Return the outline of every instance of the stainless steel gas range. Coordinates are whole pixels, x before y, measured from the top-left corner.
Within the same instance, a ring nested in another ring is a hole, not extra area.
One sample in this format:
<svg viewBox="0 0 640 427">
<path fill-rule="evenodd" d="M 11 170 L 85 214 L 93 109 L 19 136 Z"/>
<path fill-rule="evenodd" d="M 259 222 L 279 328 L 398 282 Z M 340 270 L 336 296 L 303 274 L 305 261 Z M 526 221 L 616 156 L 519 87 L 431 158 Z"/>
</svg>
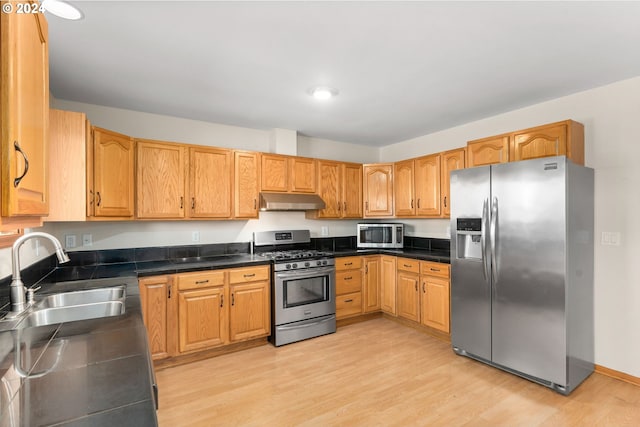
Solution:
<svg viewBox="0 0 640 427">
<path fill-rule="evenodd" d="M 255 253 L 273 259 L 272 296 L 272 333 L 270 340 L 275 346 L 279 346 L 314 337 L 336 332 L 335 275 L 335 261 L 331 253 L 314 250 L 309 248 L 311 240 L 309 230 L 286 230 L 279 231 L 255 232 L 253 244 Z"/>
</svg>

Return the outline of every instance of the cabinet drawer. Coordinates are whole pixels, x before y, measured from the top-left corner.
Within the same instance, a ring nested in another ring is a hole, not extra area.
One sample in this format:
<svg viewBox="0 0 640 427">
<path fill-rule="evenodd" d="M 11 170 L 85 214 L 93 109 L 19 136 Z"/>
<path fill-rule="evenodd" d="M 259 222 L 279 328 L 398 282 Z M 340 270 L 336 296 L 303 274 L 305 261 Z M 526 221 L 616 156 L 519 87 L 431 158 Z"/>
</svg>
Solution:
<svg viewBox="0 0 640 427">
<path fill-rule="evenodd" d="M 269 280 L 270 276 L 270 268 L 267 266 L 262 266 L 258 267 L 253 267 L 233 269 L 229 270 L 229 280 L 230 284 L 233 284 L 249 282 Z"/>
<path fill-rule="evenodd" d="M 336 299 L 336 317 L 341 318 L 343 317 L 362 313 L 362 305 L 361 292 L 355 292 L 349 294 L 338 296 Z"/>
<path fill-rule="evenodd" d="M 397 269 L 399 270 L 416 273 L 420 273 L 420 262 L 417 260 L 397 257 Z"/>
<path fill-rule="evenodd" d="M 177 275 L 177 279 L 178 289 L 181 290 L 205 288 L 215 286 L 223 286 L 225 283 L 224 276 L 225 274 L 223 270 L 211 272 L 212 271 L 181 274 Z"/>
<path fill-rule="evenodd" d="M 351 271 L 342 271 L 336 273 L 336 294 L 339 295 L 356 292 L 360 292 L 362 285 L 362 274 L 361 270 L 355 270 Z"/>
<path fill-rule="evenodd" d="M 343 270 L 360 269 L 362 264 L 361 256 L 356 256 L 354 257 L 344 257 L 335 259 L 335 266 L 337 271 Z"/>
<path fill-rule="evenodd" d="M 420 263 L 421 269 L 420 273 L 423 275 L 438 276 L 436 277 L 450 278 L 450 265 L 448 264 L 438 263 L 434 262 L 422 261 Z"/>
</svg>

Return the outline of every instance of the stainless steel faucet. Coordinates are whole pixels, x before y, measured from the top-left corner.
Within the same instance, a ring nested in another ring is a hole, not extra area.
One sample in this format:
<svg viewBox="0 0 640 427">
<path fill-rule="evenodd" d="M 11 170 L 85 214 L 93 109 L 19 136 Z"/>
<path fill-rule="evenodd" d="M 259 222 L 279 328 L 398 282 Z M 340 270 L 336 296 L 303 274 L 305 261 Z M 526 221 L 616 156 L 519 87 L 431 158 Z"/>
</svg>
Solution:
<svg viewBox="0 0 640 427">
<path fill-rule="evenodd" d="M 67 263 L 70 259 L 64 251 L 60 242 L 57 238 L 49 234 L 42 232 L 33 232 L 23 235 L 14 242 L 12 250 L 12 281 L 10 287 L 10 292 L 11 312 L 8 314 L 14 316 L 20 313 L 26 309 L 25 299 L 26 289 L 21 279 L 20 268 L 19 251 L 24 242 L 33 238 L 44 238 L 49 240 L 53 243 L 59 263 Z"/>
</svg>

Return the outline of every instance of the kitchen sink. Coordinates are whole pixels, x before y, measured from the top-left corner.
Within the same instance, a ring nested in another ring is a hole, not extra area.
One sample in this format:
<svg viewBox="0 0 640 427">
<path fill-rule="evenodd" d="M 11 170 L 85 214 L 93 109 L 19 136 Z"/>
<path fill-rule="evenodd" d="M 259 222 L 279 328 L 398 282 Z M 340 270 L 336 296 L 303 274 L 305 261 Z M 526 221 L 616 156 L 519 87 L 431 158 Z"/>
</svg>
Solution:
<svg viewBox="0 0 640 427">
<path fill-rule="evenodd" d="M 41 296 L 41 299 L 17 316 L 8 316 L 0 321 L 0 331 L 7 330 L 12 330 L 49 325 L 68 322 L 115 316 L 125 314 L 126 287 L 122 285 L 112 287 L 63 292 Z"/>
<path fill-rule="evenodd" d="M 56 308 L 98 303 L 116 301 L 124 301 L 126 296 L 125 285 L 112 287 L 92 289 L 88 290 L 64 292 L 45 296 L 45 297 L 34 305 L 36 309 Z"/>
<path fill-rule="evenodd" d="M 27 314 L 17 325 L 17 329 L 42 326 L 60 323 L 114 316 L 124 314 L 125 306 L 123 301 L 105 301 L 99 302 L 57 307 L 37 308 Z"/>
</svg>

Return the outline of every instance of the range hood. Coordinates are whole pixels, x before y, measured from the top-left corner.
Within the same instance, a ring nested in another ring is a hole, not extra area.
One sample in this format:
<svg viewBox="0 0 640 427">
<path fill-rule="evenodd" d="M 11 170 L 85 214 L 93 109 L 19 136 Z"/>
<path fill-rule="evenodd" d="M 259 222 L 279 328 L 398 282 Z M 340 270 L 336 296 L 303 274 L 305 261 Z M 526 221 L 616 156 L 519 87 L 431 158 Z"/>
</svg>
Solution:
<svg viewBox="0 0 640 427">
<path fill-rule="evenodd" d="M 320 196 L 313 194 L 272 193 L 262 192 L 264 193 L 260 193 L 260 211 L 302 211 L 323 209 L 327 206 Z"/>
</svg>

